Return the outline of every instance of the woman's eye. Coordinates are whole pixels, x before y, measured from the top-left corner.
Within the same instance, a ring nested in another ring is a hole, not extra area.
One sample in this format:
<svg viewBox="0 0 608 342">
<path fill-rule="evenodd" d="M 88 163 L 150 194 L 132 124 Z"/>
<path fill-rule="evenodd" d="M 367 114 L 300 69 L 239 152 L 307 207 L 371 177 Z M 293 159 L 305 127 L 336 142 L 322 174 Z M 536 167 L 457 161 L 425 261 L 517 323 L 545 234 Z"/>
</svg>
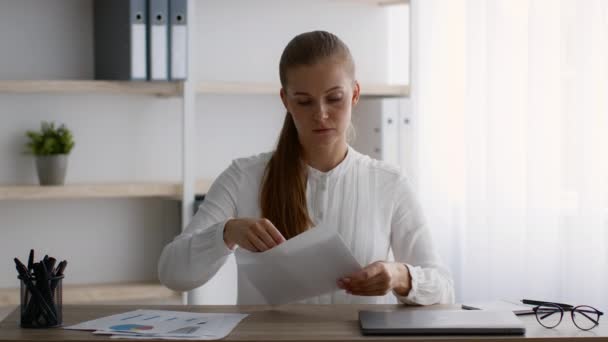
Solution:
<svg viewBox="0 0 608 342">
<path fill-rule="evenodd" d="M 342 100 L 341 96 L 340 98 L 329 98 L 328 101 L 331 102 L 338 102 Z"/>
<path fill-rule="evenodd" d="M 311 101 L 298 101 L 297 104 L 303 106 L 305 106 L 311 104 Z"/>
</svg>

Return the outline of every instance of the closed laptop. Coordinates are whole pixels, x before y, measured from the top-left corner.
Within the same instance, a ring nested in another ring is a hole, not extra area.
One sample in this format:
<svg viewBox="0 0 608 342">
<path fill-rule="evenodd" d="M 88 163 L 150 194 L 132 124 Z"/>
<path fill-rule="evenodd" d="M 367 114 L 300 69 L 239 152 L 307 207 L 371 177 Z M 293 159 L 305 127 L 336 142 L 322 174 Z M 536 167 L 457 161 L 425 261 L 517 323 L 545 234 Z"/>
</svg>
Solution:
<svg viewBox="0 0 608 342">
<path fill-rule="evenodd" d="M 362 333 L 366 335 L 468 335 L 486 334 L 517 335 L 525 334 L 525 325 L 510 311 L 498 311 L 494 312 L 484 311 L 425 310 L 408 309 L 395 311 L 359 311 L 359 317 Z"/>
</svg>

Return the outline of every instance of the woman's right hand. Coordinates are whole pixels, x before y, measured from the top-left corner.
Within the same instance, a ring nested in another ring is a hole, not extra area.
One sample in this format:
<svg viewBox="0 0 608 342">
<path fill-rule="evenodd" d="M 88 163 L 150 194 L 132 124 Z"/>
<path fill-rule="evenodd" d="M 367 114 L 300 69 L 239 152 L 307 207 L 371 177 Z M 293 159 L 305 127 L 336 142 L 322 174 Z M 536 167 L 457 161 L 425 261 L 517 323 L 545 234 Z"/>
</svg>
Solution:
<svg viewBox="0 0 608 342">
<path fill-rule="evenodd" d="M 270 220 L 263 218 L 238 218 L 227 221 L 224 227 L 224 241 L 229 248 L 233 249 L 235 244 L 242 248 L 254 252 L 263 252 L 272 248 L 285 241 L 285 239 L 279 231 Z"/>
</svg>

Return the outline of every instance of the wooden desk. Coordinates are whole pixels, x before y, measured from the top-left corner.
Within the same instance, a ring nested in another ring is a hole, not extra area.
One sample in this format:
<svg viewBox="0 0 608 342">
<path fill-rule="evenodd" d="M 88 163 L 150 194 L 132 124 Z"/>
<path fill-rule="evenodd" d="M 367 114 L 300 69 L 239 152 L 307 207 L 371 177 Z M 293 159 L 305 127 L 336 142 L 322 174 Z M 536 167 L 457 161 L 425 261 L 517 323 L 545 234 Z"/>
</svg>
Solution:
<svg viewBox="0 0 608 342">
<path fill-rule="evenodd" d="M 594 330 L 586 332 L 576 329 L 571 322 L 570 317 L 565 315 L 561 325 L 554 329 L 545 329 L 538 324 L 533 315 L 519 317 L 525 322 L 527 329 L 526 336 L 401 336 L 386 337 L 362 336 L 360 332 L 357 317 L 360 309 L 394 310 L 408 310 L 412 307 L 393 305 L 290 305 L 274 307 L 266 306 L 133 306 L 67 305 L 63 307 L 64 325 L 68 325 L 105 316 L 133 310 L 140 308 L 203 312 L 238 312 L 251 314 L 239 324 L 225 340 L 234 341 L 359 341 L 401 340 L 416 341 L 451 341 L 458 340 L 509 341 L 530 339 L 535 342 L 544 341 L 564 341 L 581 340 L 608 341 L 608 322 L 602 322 Z M 55 329 L 21 329 L 18 324 L 19 312 L 16 310 L 0 323 L 0 341 L 24 342 L 31 341 L 80 341 L 84 342 L 105 340 L 110 341 L 109 337 L 94 335 L 90 332 Z M 459 309 L 458 305 L 436 306 L 425 307 L 424 310 L 443 309 Z"/>
</svg>

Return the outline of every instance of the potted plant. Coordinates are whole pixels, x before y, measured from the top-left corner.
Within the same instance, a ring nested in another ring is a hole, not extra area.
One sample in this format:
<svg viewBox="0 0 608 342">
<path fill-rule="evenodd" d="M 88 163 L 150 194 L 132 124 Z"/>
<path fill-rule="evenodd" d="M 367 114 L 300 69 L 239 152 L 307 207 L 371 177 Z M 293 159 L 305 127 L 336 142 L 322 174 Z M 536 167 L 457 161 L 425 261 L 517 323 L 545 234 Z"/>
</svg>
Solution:
<svg viewBox="0 0 608 342">
<path fill-rule="evenodd" d="M 42 121 L 40 131 L 27 131 L 26 136 L 30 139 L 26 146 L 28 153 L 33 154 L 36 158 L 36 166 L 40 185 L 63 185 L 65 180 L 68 156 L 74 145 L 73 136 L 69 129 L 63 124 L 56 128 L 54 122 L 48 122 Z"/>
</svg>

